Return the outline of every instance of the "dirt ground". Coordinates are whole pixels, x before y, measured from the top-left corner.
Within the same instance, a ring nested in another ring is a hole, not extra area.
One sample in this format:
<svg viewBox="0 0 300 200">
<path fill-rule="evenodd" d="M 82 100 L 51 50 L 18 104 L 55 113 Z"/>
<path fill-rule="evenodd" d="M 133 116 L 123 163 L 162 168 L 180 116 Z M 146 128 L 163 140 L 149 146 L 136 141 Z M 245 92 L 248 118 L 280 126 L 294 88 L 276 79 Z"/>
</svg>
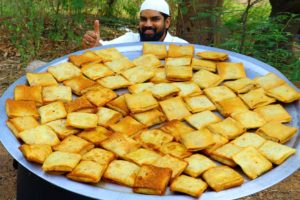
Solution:
<svg viewBox="0 0 300 200">
<path fill-rule="evenodd" d="M 0 43 L 0 97 L 6 88 L 17 79 L 22 76 L 26 72 L 20 61 L 20 57 L 15 49 L 1 38 Z M 268 200 L 280 199 L 299 200 L 300 198 L 300 169 L 294 173 L 294 174 L 278 184 L 270 188 L 256 194 L 251 195 L 241 199 L 248 200 L 252 199 L 257 200 L 261 199 Z M 0 200 L 12 200 L 16 199 L 16 181 L 17 177 L 16 174 L 16 170 L 13 166 L 13 162 L 12 158 L 5 149 L 0 142 Z"/>
</svg>

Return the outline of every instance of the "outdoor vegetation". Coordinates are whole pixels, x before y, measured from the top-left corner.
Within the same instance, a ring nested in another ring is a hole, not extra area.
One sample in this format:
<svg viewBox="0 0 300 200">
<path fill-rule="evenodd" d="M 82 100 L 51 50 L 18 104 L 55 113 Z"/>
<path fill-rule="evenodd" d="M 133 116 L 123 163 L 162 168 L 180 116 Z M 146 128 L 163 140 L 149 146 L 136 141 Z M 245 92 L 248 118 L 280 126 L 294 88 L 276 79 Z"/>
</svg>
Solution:
<svg viewBox="0 0 300 200">
<path fill-rule="evenodd" d="M 197 0 L 169 0 L 172 11 L 172 23 L 171 32 L 193 43 L 216 47 L 244 54 L 255 58 L 267 63 L 283 72 L 291 81 L 300 81 L 299 41 L 296 37 L 299 32 L 300 17 L 299 13 L 300 5 L 296 3 L 290 8 L 280 10 L 276 6 L 280 0 Z M 101 19 L 101 36 L 105 41 L 120 35 L 129 30 L 136 31 L 138 20 L 139 6 L 142 0 L 0 0 L 0 11 L 1 39 L 6 35 L 7 41 L 15 47 L 21 60 L 22 67 L 26 66 L 31 60 L 38 59 L 47 61 L 81 49 L 81 38 L 87 29 L 92 29 L 94 19 Z M 290 1 L 282 1 L 287 3 Z"/>
</svg>

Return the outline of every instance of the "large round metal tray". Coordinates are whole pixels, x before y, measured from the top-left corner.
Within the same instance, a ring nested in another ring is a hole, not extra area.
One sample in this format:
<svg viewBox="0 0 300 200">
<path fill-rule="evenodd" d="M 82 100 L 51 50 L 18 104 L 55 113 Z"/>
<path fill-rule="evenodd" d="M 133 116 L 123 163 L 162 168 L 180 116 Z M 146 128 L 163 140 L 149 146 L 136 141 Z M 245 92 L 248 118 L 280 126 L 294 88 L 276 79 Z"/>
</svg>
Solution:
<svg viewBox="0 0 300 200">
<path fill-rule="evenodd" d="M 59 187 L 79 194 L 85 196 L 98 199 L 108 199 L 112 200 L 117 199 L 129 199 L 127 200 L 138 199 L 193 199 L 191 197 L 167 191 L 165 196 L 145 195 L 132 193 L 130 188 L 125 187 L 110 183 L 102 182 L 96 186 L 75 182 L 70 180 L 63 176 L 53 175 L 42 172 L 41 166 L 27 161 L 19 150 L 20 143 L 11 132 L 6 125 L 7 116 L 5 110 L 5 101 L 9 98 L 13 98 L 13 91 L 17 84 L 26 84 L 26 77 L 23 76 L 12 84 L 4 93 L 0 100 L 0 115 L 1 113 L 0 125 L 1 131 L 0 136 L 0 140 L 9 153 L 23 166 L 36 175 L 49 182 Z M 294 172 L 300 167 L 300 146 L 299 139 L 300 135 L 299 130 L 293 139 L 286 144 L 297 149 L 296 154 L 292 156 L 281 165 L 274 168 L 270 171 L 254 180 L 250 180 L 246 179 L 245 183 L 239 187 L 226 190 L 219 192 L 207 191 L 201 196 L 201 200 L 214 199 L 214 200 L 223 199 L 233 199 L 243 197 L 263 190 L 281 181 L 286 178 Z M 269 72 L 273 72 L 286 81 L 299 91 L 284 75 L 274 68 L 258 60 L 243 55 L 220 49 L 198 45 L 195 45 L 196 52 L 205 50 L 225 52 L 229 54 L 231 62 L 243 62 L 246 70 L 247 76 L 251 78 L 264 75 Z M 130 59 L 140 56 L 142 51 L 142 43 L 125 43 L 127 44 L 110 45 L 94 48 L 90 50 L 114 47 Z M 284 106 L 292 116 L 293 118 L 289 125 L 300 128 L 300 100 L 298 102 Z M 36 72 L 46 71 L 48 67 L 63 62 L 67 61 L 69 55 L 66 55 L 51 62 L 37 69 Z M 79 51 L 72 54 L 80 54 L 84 51 Z"/>
</svg>

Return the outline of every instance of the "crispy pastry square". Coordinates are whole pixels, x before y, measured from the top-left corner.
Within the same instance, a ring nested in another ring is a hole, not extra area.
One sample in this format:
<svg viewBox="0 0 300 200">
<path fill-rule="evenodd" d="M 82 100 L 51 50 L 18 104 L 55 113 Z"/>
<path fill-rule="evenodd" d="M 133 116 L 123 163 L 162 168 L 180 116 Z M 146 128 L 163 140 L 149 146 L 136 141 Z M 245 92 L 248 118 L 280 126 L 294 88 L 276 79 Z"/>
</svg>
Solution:
<svg viewBox="0 0 300 200">
<path fill-rule="evenodd" d="M 57 135 L 60 139 L 63 139 L 70 135 L 71 135 L 75 134 L 79 132 L 79 130 L 73 127 L 70 127 L 66 125 L 66 119 L 57 119 L 59 120 L 55 120 L 47 123 L 45 124 L 50 127 Z"/>
<path fill-rule="evenodd" d="M 276 99 L 272 98 L 267 96 L 265 92 L 262 88 L 257 89 L 251 90 L 247 93 L 243 94 L 239 94 L 239 97 L 246 103 L 249 108 L 254 109 L 258 107 L 265 106 L 272 103 L 276 101 Z"/>
<path fill-rule="evenodd" d="M 184 172 L 185 173 L 195 178 L 199 176 L 204 172 L 209 169 L 217 166 L 215 162 L 212 161 L 212 160 L 205 156 L 200 154 L 194 154 L 190 156 L 184 159 L 184 160 L 188 162 L 188 165 Z"/>
<path fill-rule="evenodd" d="M 165 121 L 166 120 L 166 116 L 159 110 L 158 109 L 154 109 L 145 112 L 133 114 L 132 115 L 135 119 L 148 127 L 158 124 L 159 124 Z"/>
<path fill-rule="evenodd" d="M 245 132 L 247 133 L 245 133 L 231 141 L 232 143 L 232 144 L 236 145 L 240 147 L 247 147 L 251 146 L 257 149 L 266 141 L 265 139 L 257 134 L 253 133 Z"/>
<path fill-rule="evenodd" d="M 183 160 L 172 156 L 167 154 L 155 161 L 153 165 L 157 167 L 168 168 L 169 168 L 173 171 L 172 172 L 171 180 L 173 180 L 177 177 L 184 171 L 188 164 L 187 162 Z"/>
<path fill-rule="evenodd" d="M 99 126 L 95 127 L 97 128 L 87 129 L 83 131 L 76 136 L 78 136 L 94 144 L 95 145 L 99 146 L 101 143 L 103 141 L 109 137 L 112 133 L 112 132 L 103 127 Z"/>
<path fill-rule="evenodd" d="M 56 152 L 52 152 L 46 159 L 43 164 L 42 169 L 47 172 L 68 172 L 72 171 L 79 162 L 81 158 L 81 155 L 79 154 L 65 152 L 55 151 Z"/>
<path fill-rule="evenodd" d="M 165 123 L 160 127 L 161 130 L 174 136 L 175 141 L 180 141 L 181 139 L 181 133 L 185 133 L 194 131 L 195 129 L 192 128 L 185 123 L 178 120 L 172 120 Z"/>
<path fill-rule="evenodd" d="M 57 81 L 55 79 L 52 75 L 52 74 L 48 72 L 45 72 L 41 73 L 26 73 L 26 75 L 28 82 L 30 86 L 45 86 L 58 85 Z"/>
<path fill-rule="evenodd" d="M 270 105 L 269 105 L 257 108 L 254 111 L 256 112 L 265 119 L 265 121 L 269 122 L 272 121 L 278 121 L 283 123 L 286 122 L 290 122 L 292 119 L 292 117 L 282 105 L 278 104 L 272 104 Z"/>
<path fill-rule="evenodd" d="M 92 161 L 81 161 L 71 172 L 67 174 L 67 177 L 75 181 L 87 183 L 98 183 L 100 180 L 107 166 L 105 165 L 100 165 L 99 163 Z"/>
<path fill-rule="evenodd" d="M 153 68 L 162 66 L 162 64 L 158 58 L 153 54 L 143 54 L 143 55 L 134 59 L 133 62 L 136 66 L 143 66 L 149 68 Z"/>
<path fill-rule="evenodd" d="M 192 45 L 182 45 L 170 44 L 169 47 L 168 53 L 168 57 L 174 58 L 179 57 L 193 57 L 194 55 L 194 46 Z"/>
<path fill-rule="evenodd" d="M 100 85 L 106 88 L 108 88 L 114 90 L 114 89 L 127 88 L 127 87 L 132 84 L 126 79 L 123 76 L 119 75 L 116 75 L 112 76 L 107 76 L 96 81 L 100 84 Z"/>
<path fill-rule="evenodd" d="M 166 98 L 169 97 L 177 95 L 180 90 L 177 87 L 170 83 L 160 83 L 152 86 L 148 89 L 156 99 L 161 100 Z"/>
<path fill-rule="evenodd" d="M 224 61 L 228 59 L 228 54 L 226 53 L 220 52 L 208 51 L 205 51 L 201 52 L 197 52 L 197 54 L 195 54 L 203 59 L 217 61 Z"/>
<path fill-rule="evenodd" d="M 19 137 L 19 133 L 25 130 L 37 127 L 39 124 L 37 120 L 34 117 L 30 116 L 23 116 L 21 117 L 17 117 L 9 119 L 8 119 L 6 123 L 9 128 L 14 134 L 18 139 Z"/>
<path fill-rule="evenodd" d="M 252 88 L 253 90 L 254 85 L 254 81 L 246 77 L 245 78 L 241 78 L 233 81 L 229 81 L 225 82 L 224 83 L 225 86 L 231 89 L 235 92 L 240 94 L 241 93 L 246 93 L 250 91 Z"/>
<path fill-rule="evenodd" d="M 141 165 L 146 164 L 152 164 L 158 159 L 162 157 L 159 153 L 156 152 L 149 149 L 141 148 L 138 149 L 129 153 L 124 156 L 125 159 L 135 163 L 141 166 Z"/>
<path fill-rule="evenodd" d="M 110 68 L 111 70 L 118 74 L 120 73 L 124 70 L 131 68 L 135 66 L 135 64 L 126 57 L 120 57 L 122 58 L 114 59 L 110 62 L 105 62 L 104 64 Z"/>
<path fill-rule="evenodd" d="M 143 43 L 143 54 L 151 54 L 155 55 L 158 59 L 163 59 L 167 57 L 167 50 L 166 45 L 162 44 L 155 44 L 147 43 Z"/>
<path fill-rule="evenodd" d="M 128 136 L 131 136 L 137 133 L 143 129 L 147 128 L 146 127 L 145 125 L 137 121 L 133 118 L 129 116 L 127 116 L 117 123 L 113 124 L 109 126 L 113 131 L 118 132 L 124 134 Z"/>
<path fill-rule="evenodd" d="M 206 182 L 205 182 L 200 179 L 195 178 L 184 175 L 181 175 L 175 179 L 171 184 L 170 186 L 170 190 L 174 192 L 178 192 L 185 193 L 189 195 L 197 198 L 201 196 L 201 195 L 207 188 L 208 187 Z"/>
<path fill-rule="evenodd" d="M 93 148 L 94 148 L 94 145 L 91 143 L 79 137 L 74 135 L 70 135 L 63 140 L 57 145 L 52 148 L 56 151 L 61 151 L 66 152 L 79 154 L 83 155 L 84 154 Z"/>
<path fill-rule="evenodd" d="M 243 148 L 233 144 L 234 143 L 228 143 L 216 149 L 215 151 L 211 152 L 211 153 L 210 157 L 222 163 L 231 167 L 235 167 L 236 165 L 232 158 L 233 156 L 234 155 L 241 151 Z"/>
<path fill-rule="evenodd" d="M 266 122 L 260 115 L 253 111 L 249 110 L 247 111 L 246 111 L 234 113 L 231 114 L 231 117 L 242 124 L 243 127 L 247 129 L 253 129 L 258 128 L 264 125 Z"/>
<path fill-rule="evenodd" d="M 210 147 L 203 150 L 202 152 L 206 155 L 211 155 L 213 151 L 214 151 L 225 144 L 227 144 L 229 140 L 225 137 L 223 136 L 212 132 L 212 136 L 214 144 Z"/>
<path fill-rule="evenodd" d="M 200 96 L 185 97 L 184 100 L 188 107 L 191 112 L 194 113 L 201 112 L 207 110 L 216 110 L 216 108 L 214 104 L 204 95 L 198 95 Z"/>
<path fill-rule="evenodd" d="M 194 73 L 192 78 L 193 82 L 194 82 L 198 85 L 199 85 L 201 89 L 207 88 L 210 87 L 214 87 L 218 85 L 223 81 L 221 77 L 221 76 L 218 75 L 213 73 L 206 70 L 199 70 L 198 72 Z"/>
<path fill-rule="evenodd" d="M 166 71 L 164 67 L 159 67 L 161 68 L 155 68 L 153 69 L 154 75 L 150 80 L 150 82 L 155 83 L 166 83 L 171 82 L 167 79 L 166 72 Z"/>
<path fill-rule="evenodd" d="M 56 102 L 50 103 L 46 105 L 40 107 L 38 110 L 39 113 L 41 118 L 41 123 L 44 124 L 48 122 L 53 121 L 58 119 L 62 119 L 66 117 L 67 115 L 67 113 L 64 106 L 64 103 L 60 101 L 58 101 Z"/>
<path fill-rule="evenodd" d="M 81 95 L 83 90 L 92 86 L 96 85 L 96 82 L 93 81 L 83 76 L 79 76 L 65 81 L 62 83 L 67 86 L 71 87 L 72 91 L 73 92 L 77 95 Z"/>
<path fill-rule="evenodd" d="M 297 133 L 298 129 L 294 127 L 288 126 L 275 121 L 272 121 L 267 123 L 258 129 L 257 129 L 256 133 L 261 136 L 268 140 L 275 141 L 273 142 L 285 143 L 288 141 Z"/>
<path fill-rule="evenodd" d="M 19 133 L 20 138 L 27 144 L 43 144 L 53 146 L 59 144 L 60 142 L 57 136 L 53 130 L 49 127 L 45 125 L 41 125 L 34 128 L 25 130 Z"/>
<path fill-rule="evenodd" d="M 157 107 L 158 107 L 158 103 L 155 98 L 154 98 L 150 92 L 141 92 L 143 93 L 131 94 L 125 94 L 125 100 L 128 107 L 132 114 L 133 113 L 137 113 L 142 112 L 153 109 Z"/>
<path fill-rule="evenodd" d="M 108 165 L 111 161 L 115 159 L 115 155 L 111 152 L 100 148 L 94 148 L 89 151 L 82 156 L 82 160 L 88 160 L 96 162 L 100 164 L 101 165 Z"/>
<path fill-rule="evenodd" d="M 229 116 L 233 113 L 244 112 L 242 111 L 246 111 L 250 110 L 248 108 L 242 100 L 238 97 L 234 97 L 232 98 L 225 99 L 218 101 L 216 101 L 215 104 L 218 110 L 224 117 L 228 117 Z"/>
<path fill-rule="evenodd" d="M 82 73 L 90 79 L 92 80 L 96 80 L 104 77 L 113 75 L 114 73 L 113 71 L 103 64 L 101 63 L 89 63 L 84 65 L 83 65 L 81 69 Z"/>
<path fill-rule="evenodd" d="M 83 95 L 90 91 L 93 91 L 105 88 L 99 84 L 100 83 L 94 82 L 95 84 L 86 88 L 82 90 L 81 91 L 81 95 Z"/>
<path fill-rule="evenodd" d="M 50 72 L 58 82 L 61 82 L 81 75 L 81 70 L 73 64 L 70 62 L 64 62 L 53 66 L 51 66 L 48 68 L 48 72 Z"/>
<path fill-rule="evenodd" d="M 103 62 L 111 61 L 117 59 L 124 57 L 124 56 L 118 49 L 114 48 L 107 48 L 103 49 L 92 51 L 100 57 L 102 58 Z"/>
<path fill-rule="evenodd" d="M 195 70 L 201 70 L 201 69 L 213 72 L 216 72 L 216 62 L 212 61 L 199 59 L 195 58 L 192 58 L 192 62 L 191 65 L 194 71 Z"/>
<path fill-rule="evenodd" d="M 218 62 L 217 65 L 217 69 L 218 73 L 222 78 L 224 80 L 228 80 L 244 78 L 246 77 L 246 74 L 243 63 L 224 62 Z"/>
<path fill-rule="evenodd" d="M 191 155 L 192 153 L 189 151 L 187 149 L 183 144 L 176 142 L 168 142 L 170 143 L 166 143 L 161 146 L 160 150 L 162 153 L 171 155 L 175 157 L 180 158 L 182 159 Z"/>
<path fill-rule="evenodd" d="M 72 92 L 71 87 L 59 85 L 60 86 L 49 86 L 43 87 L 42 92 L 42 94 L 43 102 L 46 103 L 57 101 L 67 102 L 71 102 L 72 100 Z"/>
<path fill-rule="evenodd" d="M 9 99 L 7 99 L 6 102 L 6 114 L 7 114 L 9 118 L 18 117 L 33 116 L 31 117 L 38 118 L 39 116 L 39 114 L 34 101 L 17 101 Z"/>
<path fill-rule="evenodd" d="M 122 158 L 127 154 L 133 151 L 134 151 L 140 147 L 140 144 L 133 139 L 123 134 L 119 133 L 113 133 L 110 137 L 102 142 L 101 141 L 101 146 L 105 149 L 112 152 L 118 156 Z"/>
<path fill-rule="evenodd" d="M 197 96 L 203 93 L 199 86 L 196 83 L 192 82 L 176 82 L 171 84 L 175 85 L 178 89 L 179 87 L 180 91 L 178 95 L 183 97 L 192 96 Z"/>
<path fill-rule="evenodd" d="M 278 165 L 282 164 L 285 160 L 296 152 L 296 149 L 292 148 L 288 146 L 284 145 L 271 141 L 267 140 L 263 145 L 258 148 L 259 152 L 270 161 L 275 164 Z"/>
<path fill-rule="evenodd" d="M 106 179 L 117 183 L 123 185 L 130 187 L 133 187 L 136 177 L 137 176 L 140 169 L 141 168 L 137 165 L 131 162 L 123 160 L 113 160 L 108 166 L 103 176 Z"/>
<path fill-rule="evenodd" d="M 129 110 L 126 103 L 125 98 L 125 96 L 123 95 L 120 96 L 111 101 L 106 104 L 106 106 L 119 112 L 123 114 L 123 116 L 124 116 L 128 115 L 129 111 Z"/>
<path fill-rule="evenodd" d="M 212 189 L 218 192 L 219 191 L 234 187 L 236 187 L 242 184 L 244 181 L 243 177 L 237 172 L 229 167 L 225 166 L 219 166 L 212 168 L 203 173 L 203 177 L 204 179 Z"/>
<path fill-rule="evenodd" d="M 85 95 L 81 96 L 70 102 L 67 102 L 65 105 L 65 107 L 68 113 L 82 110 L 83 109 L 89 109 L 94 108 L 94 105 L 90 103 Z"/>
<path fill-rule="evenodd" d="M 173 97 L 175 98 L 170 98 L 166 100 L 159 102 L 160 105 L 167 118 L 169 121 L 177 119 L 177 120 L 181 120 L 188 116 L 192 115 L 191 114 L 189 111 L 181 98 L 182 97 Z"/>
<path fill-rule="evenodd" d="M 273 97 L 278 100 L 285 103 L 290 103 L 294 101 L 300 100 L 300 92 L 299 92 L 289 85 L 288 84 L 284 84 L 277 87 L 275 87 L 266 91 L 267 95 Z"/>
<path fill-rule="evenodd" d="M 236 97 L 236 94 L 231 90 L 225 86 L 216 86 L 218 87 L 213 87 L 204 89 L 204 92 L 211 101 L 214 102 L 220 101 L 222 100 Z"/>
<path fill-rule="evenodd" d="M 21 85 L 17 85 L 14 90 L 14 100 L 19 101 L 19 100 L 28 101 L 32 101 L 36 102 L 37 105 L 41 105 L 43 103 L 42 96 L 42 86 L 33 86 Z"/>
<path fill-rule="evenodd" d="M 96 106 L 99 107 L 104 106 L 104 105 L 112 100 L 117 97 L 117 95 L 113 90 L 106 88 L 100 88 L 96 90 L 93 90 L 89 91 L 85 94 L 88 100 Z"/>
<path fill-rule="evenodd" d="M 135 94 L 140 93 L 145 91 L 149 88 L 154 85 L 154 84 L 150 82 L 145 82 L 147 83 L 142 83 L 131 85 L 128 87 L 129 92 L 133 94 Z"/>
<path fill-rule="evenodd" d="M 95 128 L 97 125 L 98 120 L 98 116 L 96 114 L 88 113 L 75 112 L 71 113 L 68 113 L 67 116 L 67 126 L 70 126 L 82 129 Z"/>
<path fill-rule="evenodd" d="M 227 118 L 223 120 L 223 121 L 208 125 L 207 128 L 213 133 L 219 134 L 225 137 L 230 140 L 235 138 L 244 133 L 246 130 L 242 125 L 241 123 L 235 120 L 230 117 Z"/>
<path fill-rule="evenodd" d="M 168 80 L 173 81 L 188 81 L 192 79 L 193 75 L 193 70 L 191 66 L 166 66 L 166 76 Z"/>
<path fill-rule="evenodd" d="M 121 113 L 111 109 L 104 107 L 99 107 L 98 110 L 97 114 L 98 116 L 98 123 L 96 124 L 106 127 L 108 127 L 113 124 L 120 120 L 122 118 L 122 114 Z"/>
<path fill-rule="evenodd" d="M 163 144 L 171 142 L 173 140 L 173 136 L 158 129 L 148 129 L 150 130 L 145 130 L 135 137 L 140 143 L 143 147 L 152 149 L 157 150 L 159 150 Z"/>
<path fill-rule="evenodd" d="M 238 153 L 233 156 L 233 160 L 241 167 L 243 171 L 249 178 L 254 179 L 256 178 L 265 172 L 270 170 L 272 167 L 272 163 L 268 160 L 257 150 L 253 147 L 247 147 Z"/>
<path fill-rule="evenodd" d="M 255 84 L 256 87 L 261 87 L 266 90 L 268 90 L 275 87 L 279 86 L 285 83 L 286 82 L 273 73 L 269 73 L 263 76 L 257 77 L 256 76 L 253 80 Z"/>
<path fill-rule="evenodd" d="M 87 51 L 79 55 L 73 55 L 69 56 L 69 61 L 73 63 L 75 65 L 79 67 L 83 65 L 84 64 L 96 61 L 100 59 L 102 59 L 93 52 L 91 51 Z"/>
<path fill-rule="evenodd" d="M 181 57 L 177 58 L 166 58 L 166 64 L 164 65 L 169 66 L 190 66 L 191 64 L 191 57 Z"/>
<path fill-rule="evenodd" d="M 248 110 L 250 111 L 246 111 L 235 113 L 234 113 L 231 115 L 233 119 L 234 119 L 241 123 L 243 127 L 245 127 L 247 129 L 253 129 L 258 128 L 264 125 L 266 122 L 260 115 L 253 111 L 252 111 Z"/>
<path fill-rule="evenodd" d="M 192 151 L 197 151 L 205 149 L 212 146 L 214 143 L 212 136 L 212 133 L 207 129 L 200 129 L 202 130 L 192 131 L 194 132 L 182 133 L 181 136 L 181 142 L 186 146 L 187 150 Z"/>
<path fill-rule="evenodd" d="M 133 187 L 133 191 L 137 193 L 150 194 L 158 195 L 162 195 L 164 194 L 168 184 L 171 177 L 172 171 L 168 168 L 163 168 L 150 165 L 142 165 L 135 180 Z"/>
<path fill-rule="evenodd" d="M 23 154 L 25 158 L 29 161 L 41 164 L 43 164 L 43 163 L 48 156 L 52 153 L 52 149 L 50 145 L 40 144 L 34 144 L 30 145 L 26 144 L 24 144 L 19 147 L 20 150 Z"/>
<path fill-rule="evenodd" d="M 185 119 L 188 123 L 194 127 L 199 130 L 206 127 L 210 124 L 215 123 L 222 121 L 222 119 L 218 116 L 212 112 L 208 110 L 198 113 L 185 117 Z"/>
<path fill-rule="evenodd" d="M 133 84 L 143 83 L 144 82 L 150 79 L 154 76 L 154 72 L 152 68 L 144 65 L 139 65 L 141 66 L 138 66 L 125 70 L 122 72 L 120 73 L 128 80 Z"/>
</svg>

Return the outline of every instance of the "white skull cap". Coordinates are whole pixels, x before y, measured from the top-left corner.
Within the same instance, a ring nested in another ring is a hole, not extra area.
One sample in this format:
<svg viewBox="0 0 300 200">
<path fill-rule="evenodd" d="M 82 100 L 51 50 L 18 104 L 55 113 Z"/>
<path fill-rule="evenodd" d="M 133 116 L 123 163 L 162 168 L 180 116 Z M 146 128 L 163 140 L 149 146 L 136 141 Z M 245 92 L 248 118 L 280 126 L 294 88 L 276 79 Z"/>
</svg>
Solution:
<svg viewBox="0 0 300 200">
<path fill-rule="evenodd" d="M 168 15 L 170 15 L 169 7 L 168 3 L 164 0 L 145 0 L 142 4 L 140 10 L 140 12 L 144 10 L 148 10 L 147 9 L 158 11 Z"/>
</svg>

